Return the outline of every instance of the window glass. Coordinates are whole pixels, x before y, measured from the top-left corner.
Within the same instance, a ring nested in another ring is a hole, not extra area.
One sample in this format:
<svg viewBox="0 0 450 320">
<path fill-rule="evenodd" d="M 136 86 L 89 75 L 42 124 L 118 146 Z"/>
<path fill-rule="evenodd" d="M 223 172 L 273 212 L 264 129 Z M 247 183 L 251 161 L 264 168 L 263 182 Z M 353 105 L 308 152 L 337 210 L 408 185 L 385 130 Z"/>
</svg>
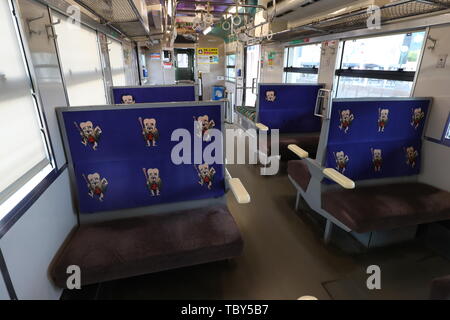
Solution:
<svg viewBox="0 0 450 320">
<path fill-rule="evenodd" d="M 236 79 L 236 72 L 235 68 L 236 60 L 236 55 L 234 54 L 230 54 L 226 56 L 226 80 L 234 82 Z"/>
<path fill-rule="evenodd" d="M 22 186 L 49 163 L 47 149 L 40 120 L 36 101 L 31 94 L 30 79 L 23 58 L 23 51 L 17 36 L 14 22 L 8 1 L 0 1 L 0 34 L 2 41 L 0 48 L 0 168 L 0 203 L 5 200 Z"/>
<path fill-rule="evenodd" d="M 125 71 L 124 62 L 124 58 L 122 45 L 120 42 L 110 39 L 109 40 L 109 56 L 112 75 L 113 85 L 116 86 L 122 86 L 126 85 Z"/>
<path fill-rule="evenodd" d="M 289 49 L 289 53 L 286 67 L 303 68 L 311 68 L 315 67 L 318 68 L 320 64 L 321 50 L 321 44 L 316 44 L 312 45 L 307 45 L 287 48 Z"/>
<path fill-rule="evenodd" d="M 413 84 L 414 76 L 417 69 L 423 43 L 425 39 L 425 32 L 421 32 L 407 33 L 345 41 L 342 47 L 342 57 L 340 63 L 340 68 L 337 72 L 337 84 L 336 97 L 342 98 L 353 97 L 407 97 L 411 95 Z"/>
<path fill-rule="evenodd" d="M 177 56 L 177 67 L 180 68 L 188 68 L 189 66 L 189 58 L 187 53 L 178 53 Z"/>
<path fill-rule="evenodd" d="M 342 69 L 349 68 L 363 70 L 395 70 L 402 69 L 405 71 L 416 71 L 421 50 L 425 35 L 424 31 L 414 33 L 400 34 L 378 37 L 345 41 L 342 65 Z"/>
<path fill-rule="evenodd" d="M 318 70 L 320 66 L 321 52 L 321 44 L 314 44 L 310 45 L 306 45 L 294 47 L 285 48 L 284 67 L 284 83 L 318 83 Z"/>
<path fill-rule="evenodd" d="M 59 18 L 61 22 L 54 27 L 57 35 L 57 40 L 64 76 L 67 91 L 69 99 L 70 105 L 74 106 L 79 105 L 97 105 L 106 104 L 106 97 L 98 43 L 97 33 L 93 30 L 81 25 L 72 24 L 67 18 L 56 13 L 53 18 L 56 22 Z"/>
<path fill-rule="evenodd" d="M 311 74 L 301 73 L 287 72 L 286 75 L 286 83 L 317 83 L 318 81 L 318 74 Z"/>
<path fill-rule="evenodd" d="M 447 125 L 447 129 L 445 134 L 444 137 L 445 139 L 450 140 L 450 117 L 449 115 L 449 120 Z"/>
<path fill-rule="evenodd" d="M 337 93 L 337 97 L 409 97 L 413 83 L 408 81 L 385 80 L 381 79 L 362 78 L 340 77 Z"/>
</svg>

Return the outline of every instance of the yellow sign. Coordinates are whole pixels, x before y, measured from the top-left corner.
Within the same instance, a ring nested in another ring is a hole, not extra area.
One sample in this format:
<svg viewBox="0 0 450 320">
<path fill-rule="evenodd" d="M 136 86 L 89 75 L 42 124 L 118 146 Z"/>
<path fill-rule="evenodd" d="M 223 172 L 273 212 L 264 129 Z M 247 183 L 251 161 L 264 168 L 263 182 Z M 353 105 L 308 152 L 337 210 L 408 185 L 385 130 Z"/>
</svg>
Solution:
<svg viewBox="0 0 450 320">
<path fill-rule="evenodd" d="M 219 54 L 219 49 L 217 48 L 197 48 L 197 55 L 204 56 L 218 56 Z"/>
</svg>

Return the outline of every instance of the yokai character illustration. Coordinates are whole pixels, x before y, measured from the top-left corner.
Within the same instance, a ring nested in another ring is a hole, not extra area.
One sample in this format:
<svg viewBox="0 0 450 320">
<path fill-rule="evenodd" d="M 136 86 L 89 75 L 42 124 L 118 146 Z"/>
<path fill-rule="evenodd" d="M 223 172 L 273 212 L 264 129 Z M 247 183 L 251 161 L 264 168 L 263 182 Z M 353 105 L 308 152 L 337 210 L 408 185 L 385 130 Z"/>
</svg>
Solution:
<svg viewBox="0 0 450 320">
<path fill-rule="evenodd" d="M 83 122 L 78 125 L 75 121 L 74 123 L 75 127 L 76 127 L 80 134 L 82 139 L 81 143 L 85 146 L 89 145 L 88 144 L 92 146 L 93 150 L 97 150 L 98 144 L 99 141 L 102 133 L 102 130 L 97 125 L 94 129 L 94 124 L 90 121 L 85 121 L 87 122 Z"/>
<path fill-rule="evenodd" d="M 130 94 L 125 94 L 121 96 L 122 105 L 123 104 L 134 104 L 136 103 L 135 100 L 134 96 Z"/>
<path fill-rule="evenodd" d="M 146 143 L 148 147 L 155 147 L 157 142 L 159 138 L 159 131 L 156 126 L 157 121 L 153 118 L 145 119 L 143 120 L 141 117 L 138 119 L 142 129 L 142 134 Z"/>
<path fill-rule="evenodd" d="M 425 113 L 423 112 L 421 108 L 415 108 L 417 109 L 413 109 L 413 112 L 411 124 L 416 130 L 418 128 L 421 122 L 425 117 Z"/>
<path fill-rule="evenodd" d="M 266 101 L 271 102 L 275 102 L 276 98 L 276 94 L 274 90 L 269 90 L 265 92 L 266 98 L 265 96 Z"/>
<path fill-rule="evenodd" d="M 83 173 L 83 178 L 84 178 L 87 184 L 88 190 L 89 188 L 89 193 L 88 193 L 92 198 L 97 197 L 99 201 L 103 201 L 104 195 L 106 191 L 108 185 L 108 181 L 104 178 L 101 179 L 101 177 L 99 173 L 92 173 L 94 174 L 90 174 L 86 177 Z"/>
<path fill-rule="evenodd" d="M 347 164 L 349 161 L 349 157 L 346 155 L 345 155 L 344 151 L 342 151 L 334 153 L 334 155 L 336 163 L 336 170 L 337 170 L 342 173 L 344 173 L 346 169 L 347 165 Z"/>
<path fill-rule="evenodd" d="M 209 120 L 209 116 L 208 115 L 204 115 L 197 118 L 193 117 L 196 125 L 196 130 L 198 138 L 199 137 L 203 137 L 204 141 L 209 141 L 212 139 L 211 138 L 209 134 L 209 130 L 215 127 L 215 123 L 214 120 Z"/>
<path fill-rule="evenodd" d="M 382 155 L 382 150 L 380 149 L 373 149 L 373 148 L 371 149 L 372 155 L 372 160 L 374 167 L 375 172 L 380 172 L 382 168 L 382 164 L 383 160 Z"/>
<path fill-rule="evenodd" d="M 146 177 L 147 186 L 152 196 L 160 196 L 160 193 L 162 185 L 162 181 L 160 177 L 160 174 L 159 169 L 153 168 L 155 169 L 148 169 L 143 168 L 143 172 L 145 177 Z"/>
<path fill-rule="evenodd" d="M 378 128 L 379 132 L 384 132 L 384 130 L 389 120 L 389 109 L 381 109 L 380 107 L 379 111 L 378 124 Z"/>
<path fill-rule="evenodd" d="M 416 159 L 417 159 L 419 155 L 418 151 L 413 147 L 411 146 L 406 148 L 405 149 L 406 156 L 407 160 L 406 161 L 407 165 L 411 166 L 411 168 L 414 168 L 416 165 Z"/>
<path fill-rule="evenodd" d="M 198 165 L 198 167 L 195 167 L 197 171 L 198 175 L 200 179 L 199 184 L 203 186 L 204 185 L 206 185 L 210 190 L 212 187 L 213 179 L 216 172 L 214 168 L 212 167 L 210 168 L 208 164 L 204 164 L 202 165 Z"/>
<path fill-rule="evenodd" d="M 347 110 L 339 111 L 340 115 L 340 124 L 339 128 L 345 132 L 346 133 L 347 133 L 349 129 L 351 124 L 355 118 L 354 117 L 354 116 L 348 108 Z"/>
</svg>

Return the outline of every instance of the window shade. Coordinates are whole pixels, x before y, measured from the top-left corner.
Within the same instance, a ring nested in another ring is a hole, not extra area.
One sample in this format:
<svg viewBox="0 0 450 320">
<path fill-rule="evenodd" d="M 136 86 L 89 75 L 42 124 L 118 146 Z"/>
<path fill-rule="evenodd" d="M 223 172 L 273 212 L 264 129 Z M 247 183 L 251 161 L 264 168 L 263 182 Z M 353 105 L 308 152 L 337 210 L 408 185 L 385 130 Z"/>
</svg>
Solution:
<svg viewBox="0 0 450 320">
<path fill-rule="evenodd" d="M 57 35 L 57 42 L 69 100 L 71 106 L 90 105 L 97 105 L 106 104 L 106 99 L 104 82 L 97 35 L 95 31 L 84 26 L 72 24 L 70 20 L 63 16 L 55 13 L 53 16 L 54 21 L 60 20 L 61 22 L 54 27 Z"/>
<path fill-rule="evenodd" d="M 126 85 L 125 69 L 124 64 L 124 58 L 122 44 L 117 41 L 109 39 L 110 43 L 109 48 L 109 54 L 111 70 L 112 74 L 113 84 L 115 86 L 122 86 Z"/>
<path fill-rule="evenodd" d="M 46 146 L 40 123 L 36 102 L 31 94 L 30 79 L 23 61 L 23 52 L 17 36 L 14 22 L 8 1 L 0 1 L 0 37 L 2 41 L 0 48 L 0 166 L 0 204 L 24 184 L 35 174 L 49 163 Z"/>
</svg>

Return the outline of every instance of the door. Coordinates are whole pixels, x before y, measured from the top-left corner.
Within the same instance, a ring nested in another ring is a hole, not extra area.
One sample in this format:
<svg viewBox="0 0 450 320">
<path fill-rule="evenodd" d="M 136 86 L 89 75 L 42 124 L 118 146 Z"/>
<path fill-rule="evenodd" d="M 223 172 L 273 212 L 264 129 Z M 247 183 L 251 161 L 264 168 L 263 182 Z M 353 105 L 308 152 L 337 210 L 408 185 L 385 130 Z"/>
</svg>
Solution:
<svg viewBox="0 0 450 320">
<path fill-rule="evenodd" d="M 245 86 L 244 94 L 245 106 L 254 107 L 256 106 L 257 94 L 257 86 L 259 82 L 260 58 L 260 45 L 253 45 L 255 46 L 250 46 L 245 49 L 245 75 L 244 88 Z"/>
<path fill-rule="evenodd" d="M 174 49 L 175 57 L 175 62 L 176 66 L 175 73 L 175 81 L 195 81 L 194 74 L 194 56 L 195 52 L 194 49 Z"/>
</svg>

